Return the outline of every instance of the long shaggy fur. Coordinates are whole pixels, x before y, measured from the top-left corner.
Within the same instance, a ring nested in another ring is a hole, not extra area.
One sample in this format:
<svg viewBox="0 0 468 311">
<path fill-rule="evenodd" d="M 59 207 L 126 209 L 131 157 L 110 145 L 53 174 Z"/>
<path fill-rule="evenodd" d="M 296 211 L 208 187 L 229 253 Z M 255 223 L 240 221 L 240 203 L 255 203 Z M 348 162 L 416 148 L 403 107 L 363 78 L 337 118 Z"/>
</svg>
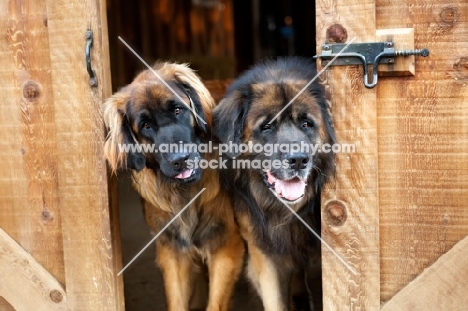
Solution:
<svg viewBox="0 0 468 311">
<path fill-rule="evenodd" d="M 144 200 L 145 215 L 147 223 L 154 232 L 158 232 L 202 189 L 207 188 L 161 235 L 157 240 L 157 262 L 162 270 L 165 283 L 168 310 L 188 310 L 192 289 L 193 276 L 198 270 L 198 266 L 205 264 L 208 272 L 210 287 L 207 310 L 227 310 L 234 284 L 241 270 L 244 246 L 235 223 L 231 199 L 225 190 L 220 187 L 218 170 L 207 169 L 202 172 L 194 171 L 189 178 L 181 177 L 181 173 L 189 171 L 184 161 L 174 161 L 170 160 L 179 154 L 146 154 L 142 152 L 124 152 L 119 149 L 119 144 L 170 143 L 177 143 L 182 140 L 188 143 L 206 143 L 211 137 L 212 120 L 211 112 L 215 104 L 209 92 L 195 73 L 185 65 L 168 63 L 156 63 L 152 69 L 180 96 L 175 96 L 171 90 L 150 70 L 143 71 L 129 84 L 116 93 L 104 103 L 104 119 L 109 131 L 105 146 L 105 155 L 111 169 L 114 173 L 121 169 L 132 169 L 134 186 Z M 217 154 L 197 154 L 189 156 L 204 158 L 208 160 L 217 158 Z M 189 112 L 188 105 L 205 121 L 196 120 L 193 113 Z"/>
<path fill-rule="evenodd" d="M 319 260 L 319 243 L 313 235 L 284 205 L 284 200 L 312 227 L 319 233 L 320 192 L 323 185 L 334 172 L 334 157 L 332 153 L 308 153 L 304 152 L 290 153 L 276 152 L 270 156 L 247 152 L 242 154 L 231 154 L 236 160 L 286 160 L 289 167 L 278 169 L 232 169 L 224 172 L 226 188 L 233 194 L 236 216 L 243 238 L 247 241 L 249 258 L 247 273 L 263 301 L 265 310 L 272 311 L 297 310 L 302 305 L 305 311 L 307 307 L 303 300 L 294 304 L 290 300 L 293 295 L 290 284 L 298 276 L 310 274 L 311 269 Z M 294 57 L 262 62 L 241 76 L 232 84 L 224 98 L 216 108 L 213 113 L 216 134 L 222 143 L 233 142 L 237 144 L 251 142 L 255 145 L 304 143 L 321 145 L 325 143 L 332 145 L 335 141 L 334 133 L 322 87 L 317 82 L 306 86 L 316 74 L 315 64 L 305 59 Z M 269 122 L 305 87 L 305 91 L 270 124 Z M 289 199 L 282 197 L 287 189 L 286 184 L 294 184 L 296 190 L 287 195 Z M 233 125 L 226 130 L 225 124 Z"/>
</svg>

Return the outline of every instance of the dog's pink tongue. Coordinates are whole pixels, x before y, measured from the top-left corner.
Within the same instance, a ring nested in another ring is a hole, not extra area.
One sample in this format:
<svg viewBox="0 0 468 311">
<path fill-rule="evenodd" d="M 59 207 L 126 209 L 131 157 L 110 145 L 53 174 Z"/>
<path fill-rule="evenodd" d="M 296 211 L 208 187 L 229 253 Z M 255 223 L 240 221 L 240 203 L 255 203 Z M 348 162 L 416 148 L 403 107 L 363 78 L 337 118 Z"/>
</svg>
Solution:
<svg viewBox="0 0 468 311">
<path fill-rule="evenodd" d="M 293 201 L 298 199 L 303 196 L 305 192 L 306 182 L 296 178 L 291 180 L 286 181 L 277 179 L 275 183 L 275 190 L 279 196 L 280 196 L 288 200 Z"/>
<path fill-rule="evenodd" d="M 185 179 L 191 176 L 193 172 L 193 169 L 188 169 L 183 171 L 179 174 L 174 177 L 180 179 Z"/>
</svg>

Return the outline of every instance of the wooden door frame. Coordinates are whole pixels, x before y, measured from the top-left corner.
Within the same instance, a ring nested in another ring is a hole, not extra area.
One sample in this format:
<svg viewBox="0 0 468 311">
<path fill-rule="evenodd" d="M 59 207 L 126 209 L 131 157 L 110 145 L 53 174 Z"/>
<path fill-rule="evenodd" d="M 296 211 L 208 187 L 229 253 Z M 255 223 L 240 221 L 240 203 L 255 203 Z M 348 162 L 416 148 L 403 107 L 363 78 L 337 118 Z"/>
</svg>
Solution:
<svg viewBox="0 0 468 311">
<path fill-rule="evenodd" d="M 116 186 L 109 178 L 103 152 L 105 133 L 101 110 L 102 101 L 111 95 L 110 67 L 105 0 L 88 0 L 77 2 L 58 0 L 41 0 L 37 1 L 14 0 L 1 3 L 2 29 L 7 36 L 0 44 L 2 84 L 6 85 L 3 106 L 12 123 L 18 125 L 8 127 L 7 141 L 14 147 L 4 152 L 13 152 L 18 161 L 13 162 L 14 168 L 4 167 L 3 186 L 13 185 L 24 192 L 25 198 L 12 196 L 7 200 L 2 197 L 0 219 L 2 247 L 0 253 L 0 269 L 2 276 L 0 295 L 6 299 L 0 301 L 0 307 L 23 310 L 124 310 L 123 286 L 122 277 L 116 276 L 121 267 L 118 216 L 114 198 Z M 95 35 L 90 57 L 99 82 L 96 86 L 90 85 L 85 58 L 86 32 L 89 28 Z M 42 252 L 41 247 L 46 248 L 52 245 L 57 254 Z M 54 228 L 53 240 L 47 240 L 47 233 Z"/>
<path fill-rule="evenodd" d="M 378 29 L 414 28 L 414 44 L 417 49 L 428 48 L 432 54 L 427 58 L 406 62 L 417 69 L 405 71 L 399 78 L 387 72 L 374 89 L 364 89 L 362 67 L 335 67 L 327 70 L 324 80 L 332 102 L 331 106 L 338 142 L 356 143 L 357 154 L 338 154 L 335 181 L 324 190 L 322 205 L 322 236 L 358 273 L 354 275 L 326 249 L 322 248 L 324 310 L 377 310 L 383 305 L 383 310 L 461 310 L 467 307 L 467 297 L 462 291 L 468 287 L 468 260 L 462 257 L 462 250 L 466 248 L 468 229 L 468 177 L 468 151 L 466 132 L 468 125 L 468 76 L 460 64 L 466 64 L 468 33 L 468 3 L 457 0 L 449 4 L 432 1 L 422 4 L 416 0 L 403 3 L 388 1 L 361 0 L 349 1 L 317 1 L 317 51 L 323 43 L 342 43 L 356 37 L 356 42 L 375 42 Z M 394 43 L 402 45 L 409 43 L 397 39 Z"/>
</svg>

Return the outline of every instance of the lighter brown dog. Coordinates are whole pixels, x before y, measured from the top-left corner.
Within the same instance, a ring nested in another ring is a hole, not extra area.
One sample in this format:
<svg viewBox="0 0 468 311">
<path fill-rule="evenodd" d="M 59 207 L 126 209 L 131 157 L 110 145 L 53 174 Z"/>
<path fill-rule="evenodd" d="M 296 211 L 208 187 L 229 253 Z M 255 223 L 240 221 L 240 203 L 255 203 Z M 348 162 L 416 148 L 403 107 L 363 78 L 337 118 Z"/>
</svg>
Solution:
<svg viewBox="0 0 468 311">
<path fill-rule="evenodd" d="M 194 72 L 185 65 L 166 63 L 156 63 L 152 69 L 168 84 L 163 84 L 157 76 L 149 70 L 145 70 L 136 77 L 133 82 L 115 94 L 104 103 L 104 120 L 110 131 L 105 146 L 105 155 L 113 172 L 121 168 L 132 170 L 134 186 L 145 201 L 144 205 L 146 221 L 154 232 L 159 232 L 194 197 L 205 187 L 205 191 L 157 238 L 157 262 L 163 273 L 168 309 L 173 311 L 188 310 L 194 276 L 198 266 L 205 264 L 208 269 L 209 285 L 209 294 L 207 310 L 227 310 L 234 285 L 241 271 L 244 250 L 244 246 L 234 220 L 233 209 L 230 197 L 220 186 L 218 170 L 193 168 L 187 164 L 189 160 L 200 159 L 217 159 L 217 154 L 183 150 L 165 153 L 136 150 L 122 150 L 123 145 L 149 144 L 156 147 L 165 144 L 193 143 L 198 145 L 211 139 L 211 112 L 215 104 L 209 92 Z"/>
</svg>

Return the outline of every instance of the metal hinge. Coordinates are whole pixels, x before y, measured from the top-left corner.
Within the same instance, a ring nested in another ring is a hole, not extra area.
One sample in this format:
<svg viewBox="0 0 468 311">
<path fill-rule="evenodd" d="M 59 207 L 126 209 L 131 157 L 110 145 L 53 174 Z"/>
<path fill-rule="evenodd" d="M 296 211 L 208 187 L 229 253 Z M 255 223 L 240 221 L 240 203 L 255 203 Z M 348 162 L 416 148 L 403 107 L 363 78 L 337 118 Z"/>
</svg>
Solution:
<svg viewBox="0 0 468 311">
<path fill-rule="evenodd" d="M 358 65 L 362 64 L 364 69 L 364 85 L 368 88 L 372 88 L 376 86 L 378 81 L 378 68 L 379 64 L 391 64 L 395 62 L 395 57 L 402 56 L 418 55 L 425 57 L 429 55 L 429 50 L 425 48 L 417 50 L 395 50 L 393 42 L 390 41 L 386 42 L 358 43 L 348 45 L 343 43 L 337 44 L 326 44 L 322 45 L 322 53 L 313 57 L 317 59 L 320 58 L 323 66 L 327 65 L 333 58 L 337 57 L 329 66 Z M 372 66 L 372 71 L 371 73 L 372 79 L 371 83 L 369 80 L 369 66 Z"/>
</svg>

